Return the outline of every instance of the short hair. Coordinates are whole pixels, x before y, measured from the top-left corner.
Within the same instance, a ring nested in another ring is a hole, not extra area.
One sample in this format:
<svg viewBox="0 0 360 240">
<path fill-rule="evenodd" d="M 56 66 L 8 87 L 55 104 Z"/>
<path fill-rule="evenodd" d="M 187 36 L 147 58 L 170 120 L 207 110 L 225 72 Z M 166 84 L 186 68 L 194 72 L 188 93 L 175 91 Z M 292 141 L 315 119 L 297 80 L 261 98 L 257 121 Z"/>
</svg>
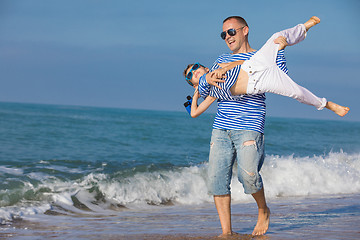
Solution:
<svg viewBox="0 0 360 240">
<path fill-rule="evenodd" d="M 183 73 L 183 74 L 186 80 L 186 74 L 187 76 L 186 72 L 188 71 L 188 69 L 192 68 L 192 66 L 196 63 L 191 63 L 193 64 L 189 64 L 185 69 Z M 200 67 L 207 68 L 205 66 L 199 63 Z M 189 84 L 190 85 L 192 86 L 189 82 L 187 81 Z"/>
<path fill-rule="evenodd" d="M 194 63 L 190 64 L 185 68 L 185 69 L 183 73 L 184 77 L 186 77 L 186 73 L 188 69 L 192 67 L 194 64 Z"/>
<path fill-rule="evenodd" d="M 224 23 L 229 20 L 232 19 L 236 19 L 239 23 L 244 25 L 247 26 L 248 26 L 247 22 L 246 21 L 243 17 L 237 16 L 229 16 L 231 17 L 227 17 L 223 22 Z"/>
<path fill-rule="evenodd" d="M 194 63 L 187 65 L 187 66 L 184 71 L 183 74 L 185 78 L 187 74 L 185 73 L 189 70 L 188 69 L 192 67 L 195 63 Z M 205 66 L 199 63 L 200 67 L 207 68 Z"/>
</svg>

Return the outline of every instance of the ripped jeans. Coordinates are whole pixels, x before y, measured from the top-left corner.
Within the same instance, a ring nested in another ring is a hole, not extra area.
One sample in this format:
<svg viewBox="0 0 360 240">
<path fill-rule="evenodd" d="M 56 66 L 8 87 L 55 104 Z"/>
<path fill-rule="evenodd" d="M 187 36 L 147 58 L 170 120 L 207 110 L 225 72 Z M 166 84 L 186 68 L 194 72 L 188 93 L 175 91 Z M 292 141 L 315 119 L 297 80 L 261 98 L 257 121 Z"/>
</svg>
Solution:
<svg viewBox="0 0 360 240">
<path fill-rule="evenodd" d="M 264 159 L 264 135 L 258 132 L 245 130 L 235 130 L 213 129 L 212 134 L 210 147 L 208 176 L 208 189 L 210 195 L 226 195 L 231 193 L 230 187 L 234 163 L 237 162 L 237 170 L 238 180 L 243 184 L 245 194 L 252 194 L 257 192 L 262 189 L 263 185 L 261 176 L 259 172 L 262 166 Z"/>
</svg>

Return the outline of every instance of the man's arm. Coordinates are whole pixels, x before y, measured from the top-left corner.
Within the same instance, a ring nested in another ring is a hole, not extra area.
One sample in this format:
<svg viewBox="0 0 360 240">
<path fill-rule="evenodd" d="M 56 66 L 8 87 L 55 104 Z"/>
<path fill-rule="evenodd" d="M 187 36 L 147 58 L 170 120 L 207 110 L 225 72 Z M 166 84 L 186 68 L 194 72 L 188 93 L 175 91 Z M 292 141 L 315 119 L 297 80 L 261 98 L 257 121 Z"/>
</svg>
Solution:
<svg viewBox="0 0 360 240">
<path fill-rule="evenodd" d="M 223 78 L 226 74 L 226 72 L 235 67 L 238 65 L 242 65 L 245 60 L 237 60 L 237 61 L 226 63 L 219 63 L 220 68 L 216 69 L 212 72 L 210 74 L 211 77 L 216 79 L 220 79 Z M 288 44 L 285 37 L 281 36 L 280 36 L 274 40 L 274 43 L 279 44 L 279 51 L 282 50 L 286 49 L 285 48 Z M 282 58 L 286 58 L 284 56 L 284 51 L 281 51 L 280 54 L 278 52 L 278 57 L 283 60 Z M 214 85 L 220 89 L 222 89 L 218 86 L 210 83 L 210 85 Z M 285 66 L 286 65 L 286 61 L 282 61 L 280 62 L 285 62 Z M 208 83 L 210 82 L 208 81 L 207 81 Z"/>
<path fill-rule="evenodd" d="M 287 74 L 288 72 L 287 66 L 286 63 L 285 52 L 284 50 L 280 50 L 277 55 L 276 62 L 277 65 L 281 70 Z"/>
<path fill-rule="evenodd" d="M 217 84 L 217 83 L 221 83 L 225 82 L 225 81 L 221 79 L 217 79 L 217 78 L 208 74 L 204 75 L 199 79 L 199 86 L 198 88 L 200 96 L 205 99 L 210 93 L 211 87 L 214 86 L 218 87 L 221 89 Z M 219 68 L 219 62 L 223 55 L 222 55 L 215 61 L 211 68 L 210 72 L 211 72 Z"/>
<path fill-rule="evenodd" d="M 275 43 L 279 44 L 279 50 L 277 56 L 276 62 L 278 66 L 281 70 L 287 74 L 288 72 L 287 66 L 286 65 L 286 61 L 284 53 L 285 53 L 285 48 L 288 44 L 285 37 L 281 36 L 280 36 L 274 40 L 274 44 Z"/>
<path fill-rule="evenodd" d="M 212 72 L 211 73 L 211 77 L 218 79 L 224 78 L 226 76 L 226 72 L 239 65 L 242 65 L 245 60 L 237 60 L 237 61 L 226 63 L 219 63 L 220 68 L 217 69 Z M 222 88 L 218 86 L 217 86 L 215 86 L 219 88 L 220 89 Z"/>
<path fill-rule="evenodd" d="M 209 94 L 210 93 L 211 85 L 217 87 L 221 89 L 221 87 L 220 87 L 216 84 L 221 82 L 221 83 L 225 82 L 225 80 L 217 78 L 216 77 L 216 76 L 210 73 L 202 75 L 199 80 L 199 85 L 198 87 L 199 93 L 202 98 L 206 98 Z"/>
</svg>

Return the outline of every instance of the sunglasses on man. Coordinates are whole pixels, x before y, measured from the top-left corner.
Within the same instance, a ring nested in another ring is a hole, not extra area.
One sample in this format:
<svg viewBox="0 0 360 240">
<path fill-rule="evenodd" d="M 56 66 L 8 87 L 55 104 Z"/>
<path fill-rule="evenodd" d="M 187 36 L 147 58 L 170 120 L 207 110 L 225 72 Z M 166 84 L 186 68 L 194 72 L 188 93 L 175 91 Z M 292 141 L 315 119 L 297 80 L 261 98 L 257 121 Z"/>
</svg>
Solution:
<svg viewBox="0 0 360 240">
<path fill-rule="evenodd" d="M 236 31 L 236 30 L 244 28 L 246 26 L 241 27 L 236 29 L 231 28 L 233 29 L 229 29 L 226 31 L 221 32 L 221 33 L 220 35 L 223 40 L 227 39 L 226 38 L 226 33 L 230 36 L 235 36 L 237 32 Z"/>
</svg>

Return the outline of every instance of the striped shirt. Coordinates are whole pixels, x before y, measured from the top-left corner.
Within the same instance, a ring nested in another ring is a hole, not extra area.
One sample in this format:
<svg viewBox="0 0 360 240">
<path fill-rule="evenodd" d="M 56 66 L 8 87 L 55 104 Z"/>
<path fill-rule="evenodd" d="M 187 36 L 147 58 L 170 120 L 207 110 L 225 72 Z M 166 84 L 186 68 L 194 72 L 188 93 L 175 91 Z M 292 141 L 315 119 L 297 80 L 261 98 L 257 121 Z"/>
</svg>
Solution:
<svg viewBox="0 0 360 240">
<path fill-rule="evenodd" d="M 226 83 L 219 83 L 223 90 L 221 90 L 208 84 L 204 75 L 200 78 L 198 90 L 201 96 L 205 98 L 209 95 L 218 98 L 218 110 L 214 121 L 213 128 L 216 129 L 239 130 L 250 130 L 262 133 L 264 132 L 265 118 L 266 113 L 265 94 L 250 95 L 232 96 L 229 90 L 237 79 L 241 66 L 239 65 L 227 72 Z M 218 63 L 224 63 L 242 60 L 249 60 L 257 51 L 253 52 L 236 54 L 223 54 L 216 60 L 210 71 L 220 68 L 219 67 Z M 287 73 L 286 60 L 284 54 L 284 50 L 279 50 L 276 61 L 280 69 Z"/>
</svg>

